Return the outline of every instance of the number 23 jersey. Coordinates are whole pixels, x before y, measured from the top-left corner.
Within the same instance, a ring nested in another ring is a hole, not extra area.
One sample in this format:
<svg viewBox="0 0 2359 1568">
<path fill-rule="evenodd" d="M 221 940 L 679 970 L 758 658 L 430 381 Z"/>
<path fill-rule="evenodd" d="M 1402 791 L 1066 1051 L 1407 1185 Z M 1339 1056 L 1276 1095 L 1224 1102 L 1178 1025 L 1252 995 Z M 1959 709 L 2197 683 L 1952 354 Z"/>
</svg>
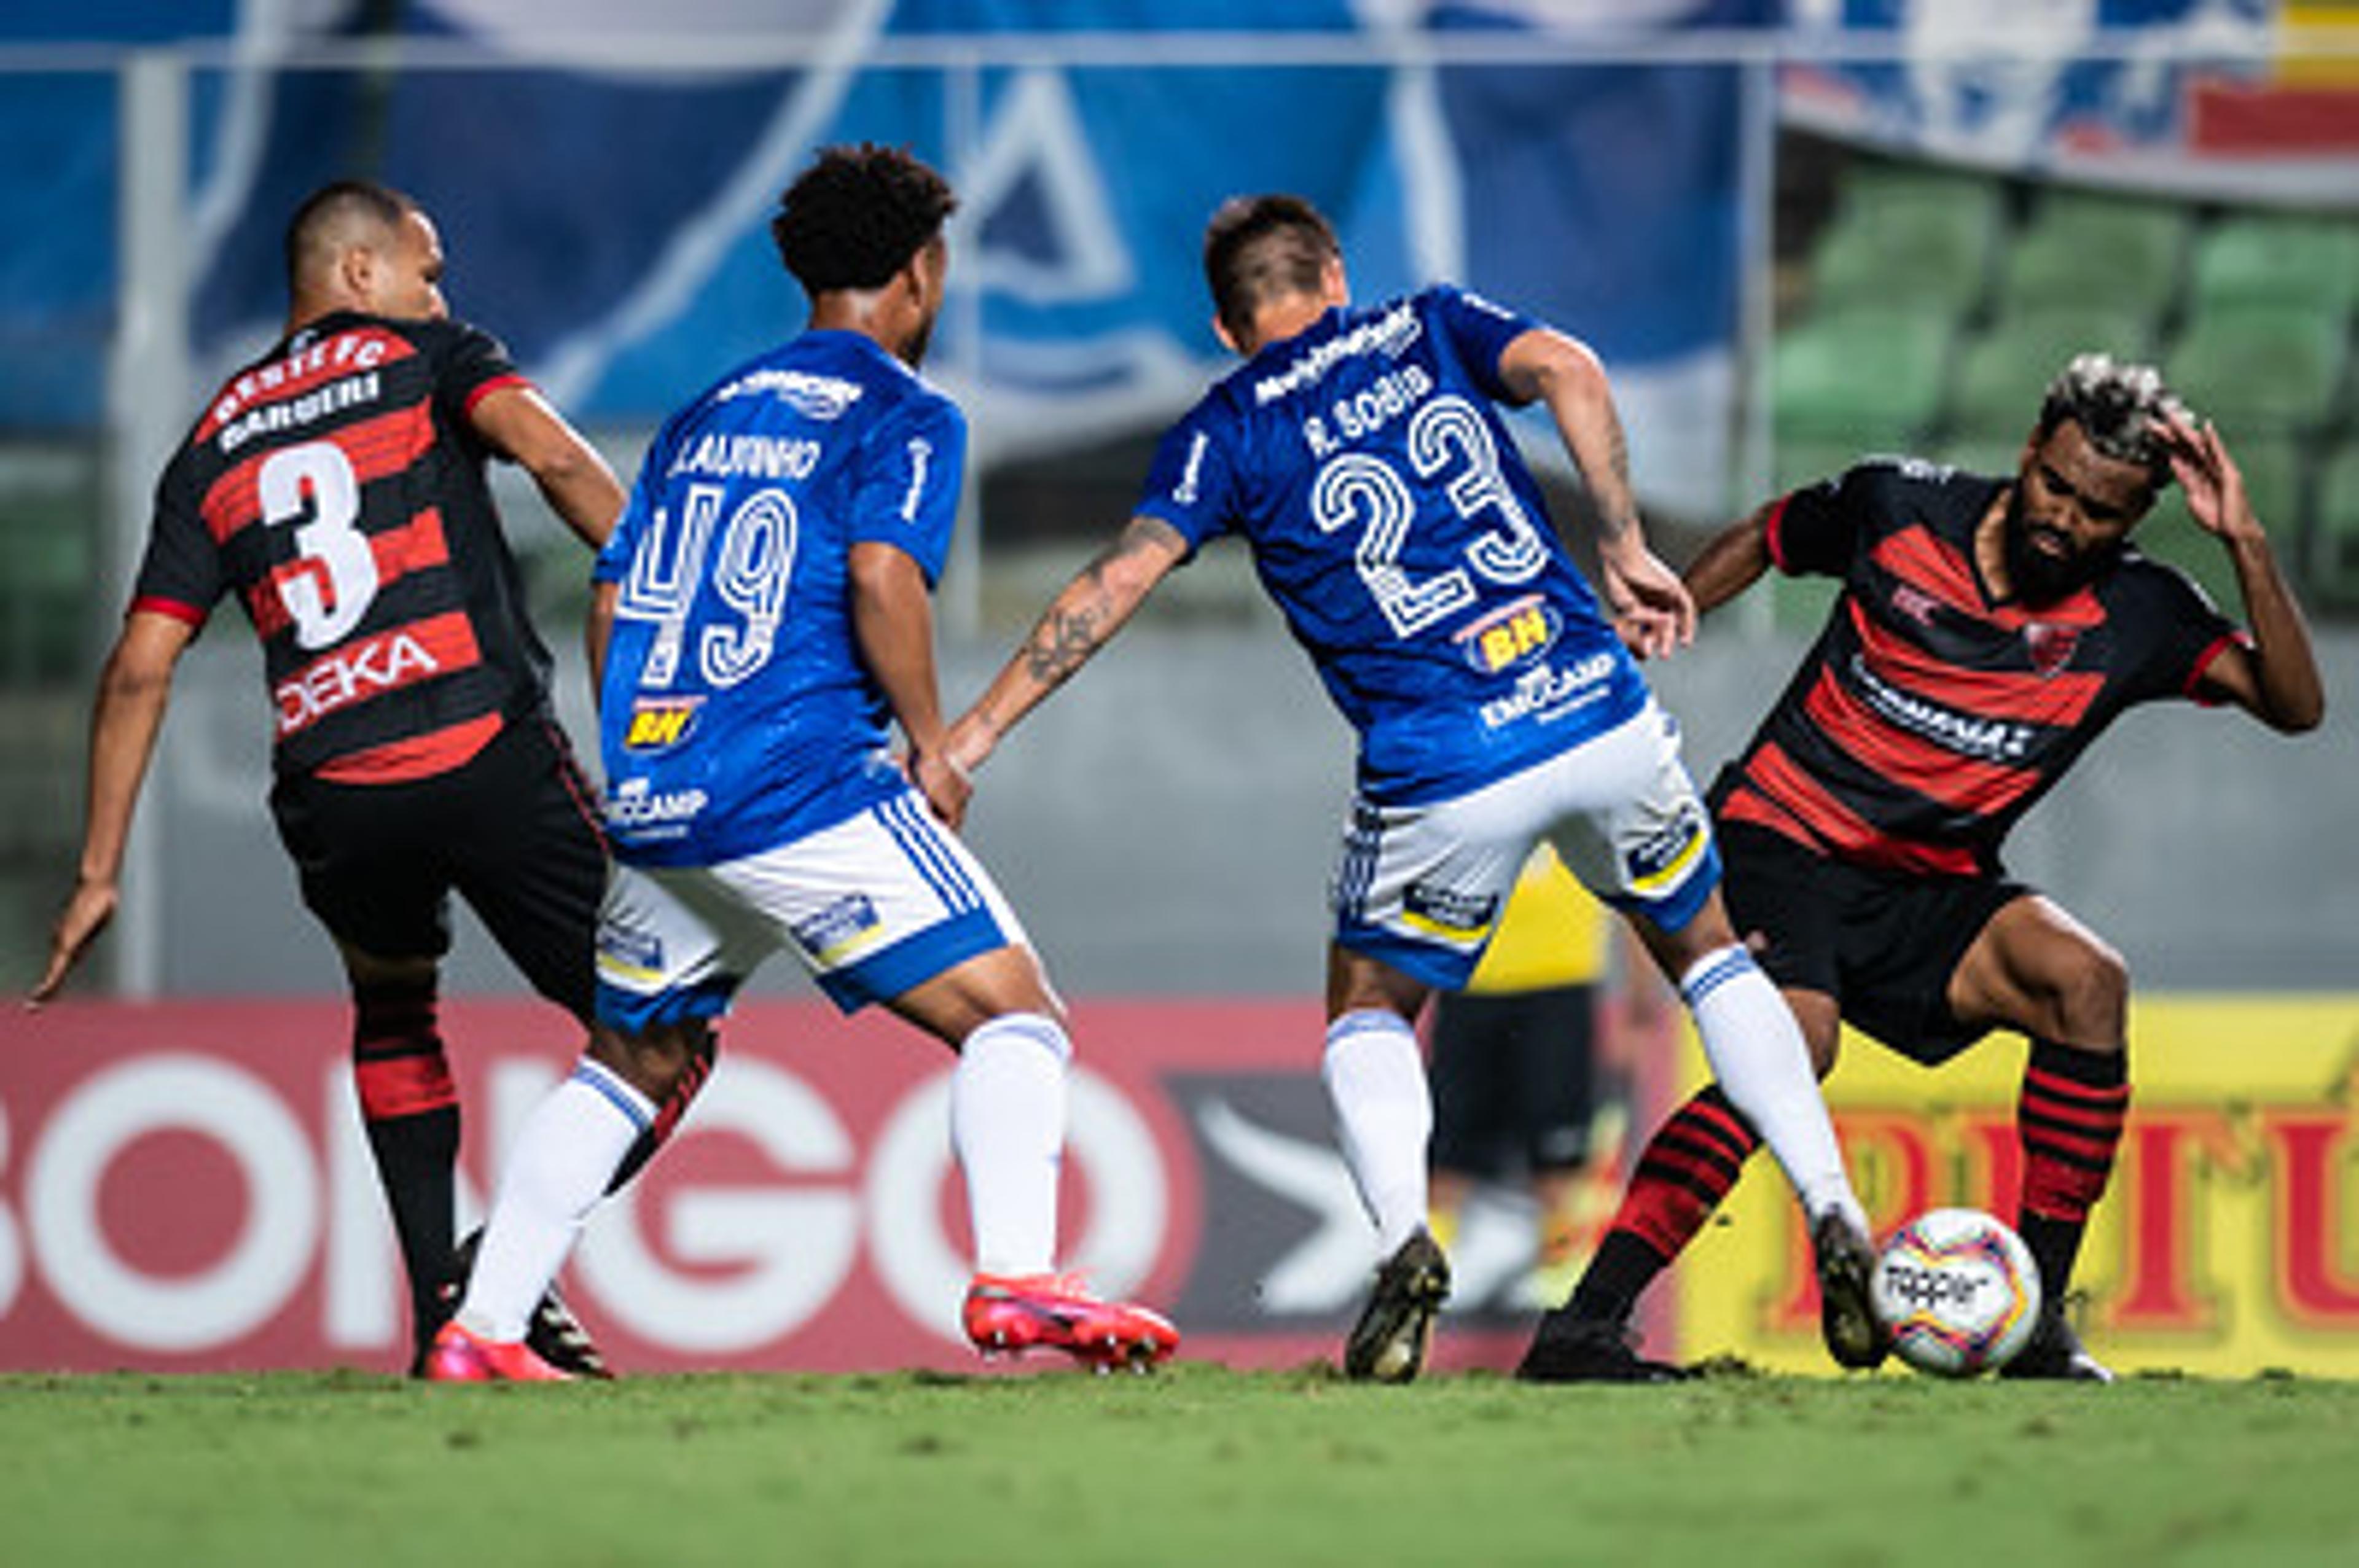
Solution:
<svg viewBox="0 0 2359 1568">
<path fill-rule="evenodd" d="M 1413 805 L 1456 795 L 1529 766 L 1627 720 L 1647 700 L 1644 682 L 1560 541 L 1495 405 L 1513 400 L 1496 368 L 1506 346 L 1536 324 L 1460 289 L 1440 287 L 1370 308 L 1332 309 L 1306 331 L 1265 348 L 1214 386 L 1163 439 L 1137 511 L 1170 524 L 1192 548 L 1228 530 L 1249 542 L 1260 579 L 1360 740 L 1359 790 L 1375 804 Z"/>
<path fill-rule="evenodd" d="M 842 821 L 907 787 L 889 752 L 892 711 L 860 655 L 850 610 L 849 552 L 860 542 L 885 543 L 909 555 L 931 587 L 944 566 L 955 515 L 966 435 L 956 406 L 868 337 L 848 331 L 811 330 L 735 369 L 668 421 L 647 453 L 623 518 L 596 564 L 596 579 L 620 585 L 600 695 L 608 829 L 621 859 L 654 865 L 710 864 L 769 849 Z"/>
</svg>

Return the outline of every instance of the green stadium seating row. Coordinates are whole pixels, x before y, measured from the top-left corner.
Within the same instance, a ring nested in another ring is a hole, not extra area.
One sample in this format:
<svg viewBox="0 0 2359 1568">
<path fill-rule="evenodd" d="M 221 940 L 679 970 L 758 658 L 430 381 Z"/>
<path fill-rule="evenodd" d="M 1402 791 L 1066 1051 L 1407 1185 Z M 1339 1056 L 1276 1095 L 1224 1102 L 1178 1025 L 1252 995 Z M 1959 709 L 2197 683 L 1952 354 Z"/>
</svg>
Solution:
<svg viewBox="0 0 2359 1568">
<path fill-rule="evenodd" d="M 2012 229 L 2000 181 L 1897 166 L 1864 165 L 1848 175 L 1834 215 L 1811 253 L 1804 316 L 1778 337 L 1770 371 L 1776 480 L 1781 490 L 1842 470 L 1869 452 L 1906 450 L 1993 474 L 2013 470 L 2048 382 L 2073 354 L 2089 349 L 2158 362 L 2197 411 L 2227 431 L 2255 503 L 2310 600 L 2332 610 L 2359 611 L 2359 376 L 2352 362 L 2359 316 L 2359 221 L 2312 214 L 2244 211 L 2200 217 L 2183 203 L 2058 188 L 2039 193 Z M 2224 551 L 2194 524 L 2174 494 L 2139 529 L 2146 550 L 2181 567 L 2232 610 L 2238 596 Z M 1818 605 L 1802 592 L 1779 598 L 1779 621 L 1815 619 Z"/>
<path fill-rule="evenodd" d="M 2059 190 L 2043 197 L 2029 222 L 2006 247 L 1997 293 L 1997 312 L 2007 316 L 2034 310 L 2086 309 L 2156 320 L 2169 307 L 2180 287 L 2191 223 L 2183 206 Z"/>
</svg>

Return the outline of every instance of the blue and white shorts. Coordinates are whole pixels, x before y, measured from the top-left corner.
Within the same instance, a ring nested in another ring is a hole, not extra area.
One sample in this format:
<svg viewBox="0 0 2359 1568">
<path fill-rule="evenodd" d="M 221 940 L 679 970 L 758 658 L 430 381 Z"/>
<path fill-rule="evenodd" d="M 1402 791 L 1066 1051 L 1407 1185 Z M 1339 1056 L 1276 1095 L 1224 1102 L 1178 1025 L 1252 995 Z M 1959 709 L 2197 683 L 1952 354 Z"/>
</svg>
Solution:
<svg viewBox="0 0 2359 1568">
<path fill-rule="evenodd" d="M 1651 699 L 1625 723 L 1526 770 L 1451 799 L 1412 806 L 1385 806 L 1356 800 L 1331 892 L 1338 945 L 1386 962 L 1419 981 L 1448 990 L 1462 989 L 1490 940 L 1521 865 L 1543 835 L 1582 884 L 1603 901 L 1676 931 L 1694 917 L 1721 879 L 1707 809 L 1681 762 L 1677 723 Z"/>
<path fill-rule="evenodd" d="M 894 998 L 973 957 L 1027 941 L 1020 924 L 982 865 L 911 790 L 838 824 L 785 845 L 708 867 L 615 866 L 610 875 L 597 936 L 598 1017 L 608 1025 L 639 1033 L 655 1024 L 721 1015 L 751 971 L 781 947 L 795 951 L 829 998 L 844 1012 Z"/>
</svg>

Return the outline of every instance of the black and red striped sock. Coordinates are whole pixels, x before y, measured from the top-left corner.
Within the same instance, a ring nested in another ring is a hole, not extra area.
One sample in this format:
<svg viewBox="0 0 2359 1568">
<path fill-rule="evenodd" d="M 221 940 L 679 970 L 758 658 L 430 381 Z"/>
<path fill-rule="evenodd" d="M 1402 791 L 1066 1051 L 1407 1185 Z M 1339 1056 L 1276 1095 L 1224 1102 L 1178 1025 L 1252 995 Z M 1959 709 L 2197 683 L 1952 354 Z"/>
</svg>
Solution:
<svg viewBox="0 0 2359 1568">
<path fill-rule="evenodd" d="M 390 1208 L 411 1294 L 414 1331 L 423 1339 L 440 1322 L 440 1290 L 451 1279 L 455 1214 L 454 1173 L 460 1140 L 460 1107 L 437 1024 L 435 985 L 375 982 L 354 985 L 353 1072 L 364 1128 Z"/>
<path fill-rule="evenodd" d="M 2038 1265 L 2043 1290 L 2049 1301 L 2060 1302 L 2071 1278 L 2089 1216 L 2109 1182 L 2130 1100 L 2125 1051 L 2092 1051 L 2034 1039 L 2026 1066 L 2018 1106 L 2018 1135 L 2025 1158 L 2017 1227 Z"/>
<path fill-rule="evenodd" d="M 1761 1143 L 1757 1133 L 1714 1084 L 1690 1098 L 1658 1130 L 1641 1153 L 1620 1207 L 1567 1306 L 1574 1316 L 1618 1322 L 1627 1318 L 1643 1291 L 1682 1251 L 1735 1184 L 1746 1159 Z"/>
<path fill-rule="evenodd" d="M 659 1108 L 656 1119 L 635 1141 L 606 1186 L 610 1195 L 629 1183 L 669 1139 L 687 1109 L 710 1076 L 717 1049 L 715 1038 L 708 1031 L 700 1042 L 677 1087 Z"/>
</svg>

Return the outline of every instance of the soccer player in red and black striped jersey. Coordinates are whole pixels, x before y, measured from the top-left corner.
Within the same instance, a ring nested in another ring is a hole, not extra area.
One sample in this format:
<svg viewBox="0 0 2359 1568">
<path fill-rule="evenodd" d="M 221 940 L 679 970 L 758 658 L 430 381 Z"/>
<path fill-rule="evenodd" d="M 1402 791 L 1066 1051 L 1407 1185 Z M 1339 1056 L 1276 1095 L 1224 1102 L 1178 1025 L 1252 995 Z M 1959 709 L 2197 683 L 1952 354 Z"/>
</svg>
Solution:
<svg viewBox="0 0 2359 1568">
<path fill-rule="evenodd" d="M 607 463 L 517 372 L 496 340 L 450 317 L 440 288 L 445 260 L 435 226 L 411 199 L 373 183 L 345 180 L 320 189 L 297 211 L 285 236 L 290 305 L 282 341 L 222 384 L 162 476 L 130 611 L 98 685 L 80 881 L 57 923 L 48 966 L 30 1000 L 47 1000 L 114 912 L 125 839 L 179 658 L 223 595 L 234 595 L 260 640 L 275 723 L 273 814 L 310 908 L 335 938 L 353 994 L 355 1087 L 404 1256 L 419 1346 L 436 1330 L 451 1279 L 459 1107 L 435 1017 L 439 966 L 450 945 L 449 894 L 461 892 L 537 990 L 587 1022 L 594 1010 L 593 936 L 607 861 L 596 808 L 550 709 L 549 654 L 527 620 L 522 584 L 486 481 L 492 458 L 519 463 L 558 516 L 594 551 L 611 533 L 625 496 Z"/>
<path fill-rule="evenodd" d="M 1775 708 L 1713 792 L 1732 914 L 1796 1012 L 1821 1076 L 1832 1066 L 1842 1022 L 1929 1066 L 1947 1060 L 1995 1028 L 2022 1032 L 2031 1042 L 2017 1113 L 2024 1165 L 2017 1223 L 2038 1262 L 2048 1311 L 2012 1375 L 2106 1380 L 2060 1313 L 2087 1217 L 2107 1184 L 2127 1109 L 2126 968 L 2116 952 L 2049 898 L 2006 877 L 1998 855 L 2006 832 L 2125 708 L 2164 697 L 2237 706 L 2283 733 L 2315 728 L 2325 701 L 2307 629 L 2225 445 L 2170 396 L 2156 370 L 2081 355 L 2050 384 L 2016 475 L 1986 479 L 1914 460 L 1873 460 L 1772 503 L 1712 540 L 1686 573 L 1701 609 L 1724 603 L 1770 569 L 1834 576 L 1843 585 L 1824 630 Z M 1675 1371 L 1631 1351 L 1625 1325 L 1639 1293 L 1679 1254 L 1732 1186 L 1759 1139 L 1717 1089 L 1707 1088 L 1676 1111 L 1643 1152 L 1620 1212 L 1569 1303 L 1544 1318 L 1519 1373 L 1535 1380 L 1661 1380 Z M 2175 477 L 2193 519 L 2228 551 L 2245 602 L 2241 629 L 2176 569 L 2140 555 L 2131 531 Z"/>
</svg>

